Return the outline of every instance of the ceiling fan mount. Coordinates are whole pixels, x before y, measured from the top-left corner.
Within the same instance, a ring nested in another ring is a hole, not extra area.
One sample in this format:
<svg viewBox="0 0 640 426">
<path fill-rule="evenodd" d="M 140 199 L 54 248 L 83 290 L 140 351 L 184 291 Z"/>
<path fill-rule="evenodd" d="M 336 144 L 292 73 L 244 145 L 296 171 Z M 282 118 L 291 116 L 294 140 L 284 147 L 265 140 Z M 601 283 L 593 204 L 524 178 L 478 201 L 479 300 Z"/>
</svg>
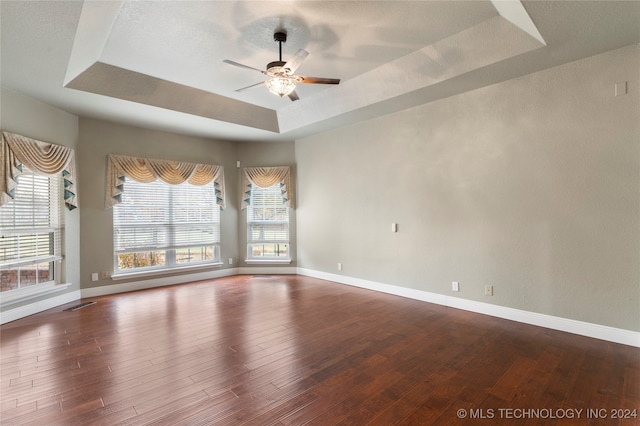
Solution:
<svg viewBox="0 0 640 426">
<path fill-rule="evenodd" d="M 283 31 L 278 31 L 274 33 L 274 41 L 279 42 L 286 42 L 287 40 L 287 33 Z"/>
<path fill-rule="evenodd" d="M 296 84 L 300 83 L 309 84 L 339 84 L 341 79 L 300 76 L 294 74 L 296 70 L 310 53 L 302 49 L 298 50 L 292 59 L 286 62 L 282 60 L 282 43 L 286 43 L 287 37 L 286 32 L 280 31 L 274 32 L 274 40 L 279 44 L 279 60 L 268 63 L 265 70 L 261 70 L 226 59 L 223 62 L 236 66 L 253 70 L 258 71 L 269 77 L 269 79 L 253 85 L 235 90 L 238 92 L 264 84 L 268 87 L 269 91 L 281 97 L 287 96 L 293 101 L 300 99 L 295 91 Z"/>
<path fill-rule="evenodd" d="M 287 33 L 283 32 L 274 32 L 274 41 L 278 43 L 279 47 L 279 60 L 268 63 L 266 67 L 267 74 L 270 69 L 278 67 L 279 68 L 283 68 L 286 62 L 282 61 L 282 43 L 285 43 L 287 40 Z"/>
</svg>

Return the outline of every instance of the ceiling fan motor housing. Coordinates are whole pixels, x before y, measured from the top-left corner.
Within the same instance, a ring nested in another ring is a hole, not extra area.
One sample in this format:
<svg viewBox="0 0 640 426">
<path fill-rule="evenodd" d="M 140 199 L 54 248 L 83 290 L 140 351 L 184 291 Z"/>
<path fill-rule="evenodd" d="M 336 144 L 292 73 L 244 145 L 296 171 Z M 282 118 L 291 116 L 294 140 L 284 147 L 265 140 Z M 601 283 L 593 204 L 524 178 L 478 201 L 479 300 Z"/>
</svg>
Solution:
<svg viewBox="0 0 640 426">
<path fill-rule="evenodd" d="M 273 62 L 269 62 L 271 63 L 267 64 L 266 69 L 267 71 L 271 69 L 272 68 L 277 67 L 281 68 L 282 67 L 287 63 L 283 61 L 275 61 Z"/>
</svg>

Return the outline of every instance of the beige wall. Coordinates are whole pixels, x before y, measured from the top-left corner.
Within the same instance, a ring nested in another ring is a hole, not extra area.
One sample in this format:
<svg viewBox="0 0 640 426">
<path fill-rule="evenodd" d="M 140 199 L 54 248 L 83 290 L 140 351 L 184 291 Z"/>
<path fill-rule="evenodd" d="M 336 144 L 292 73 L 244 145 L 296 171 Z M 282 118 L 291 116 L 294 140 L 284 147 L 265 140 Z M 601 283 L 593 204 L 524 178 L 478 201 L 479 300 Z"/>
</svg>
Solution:
<svg viewBox="0 0 640 426">
<path fill-rule="evenodd" d="M 636 331 L 640 330 L 640 235 L 640 113 L 639 90 L 640 49 L 632 46 L 401 112 L 296 141 L 295 149 L 298 177 L 297 243 L 298 266 L 311 269 L 540 313 Z M 628 81 L 629 94 L 614 97 L 614 83 Z M 483 296 L 484 285 L 494 285 L 494 297 Z M 460 293 L 451 293 L 451 281 L 460 281 Z M 398 223 L 398 233 L 391 233 L 391 223 Z M 337 262 L 343 263 L 343 271 L 337 271 Z"/>
<path fill-rule="evenodd" d="M 226 206 L 221 215 L 221 259 L 224 265 L 218 269 L 227 269 L 243 265 L 246 251 L 246 237 L 245 214 L 239 212 L 239 194 L 240 170 L 236 166 L 237 160 L 244 166 L 294 165 L 294 143 L 245 143 L 199 138 L 140 128 L 93 119 L 80 118 L 79 178 L 84 184 L 87 194 L 82 200 L 81 232 L 81 274 L 82 288 L 88 288 L 157 278 L 157 276 L 146 278 L 139 277 L 114 281 L 110 279 L 91 281 L 91 274 L 97 272 L 113 272 L 113 257 L 112 210 L 104 208 L 106 158 L 107 154 L 115 154 L 203 163 L 222 164 L 225 170 L 225 182 Z M 295 240 L 295 214 L 293 214 L 292 235 Z M 178 275 L 172 272 L 162 276 Z M 228 264 L 231 257 L 233 264 Z"/>
<path fill-rule="evenodd" d="M 91 273 L 107 272 L 110 276 L 113 270 L 112 210 L 104 208 L 106 168 L 106 155 L 116 154 L 194 162 L 206 162 L 223 165 L 225 169 L 226 191 L 226 206 L 221 215 L 221 258 L 224 265 L 215 270 L 238 267 L 238 260 L 244 261 L 246 250 L 246 235 L 245 216 L 239 212 L 239 193 L 240 171 L 236 166 L 236 161 L 241 161 L 243 166 L 294 165 L 294 146 L 293 142 L 279 143 L 242 143 L 192 137 L 140 128 L 88 118 L 80 118 L 40 102 L 2 88 L 2 129 L 37 139 L 75 147 L 78 173 L 79 208 L 66 214 L 66 253 L 63 271 L 63 281 L 73 283 L 66 292 L 156 278 L 134 278 L 115 281 L 109 278 L 91 282 Z M 11 309 L 37 302 L 48 297 L 43 297 L 11 305 Z M 295 212 L 292 216 L 292 248 L 295 256 Z M 229 258 L 234 259 L 233 265 L 228 263 Z M 168 272 L 165 277 L 177 274 Z"/>
<path fill-rule="evenodd" d="M 93 119 L 80 118 L 79 180 L 83 182 L 81 204 L 81 280 L 83 288 L 115 284 L 111 279 L 91 282 L 91 274 L 97 272 L 112 272 L 114 268 L 113 259 L 113 251 L 112 210 L 104 208 L 106 165 L 107 154 L 115 154 L 201 163 L 220 164 L 224 166 L 225 180 L 226 207 L 221 214 L 221 259 L 226 263 L 220 268 L 227 268 L 236 266 L 227 264 L 226 259 L 238 257 L 237 219 L 238 215 L 237 190 L 236 148 L 233 142 L 191 137 L 117 124 Z M 116 281 L 120 284 L 130 281 L 141 281 L 140 277 Z"/>
<path fill-rule="evenodd" d="M 111 211 L 103 209 L 106 155 L 110 153 L 225 165 L 227 205 L 222 217 L 222 259 L 244 259 L 246 230 L 238 201 L 239 172 L 236 161 L 243 166 L 294 165 L 298 205 L 292 220 L 294 264 L 300 267 L 636 331 L 640 330 L 638 303 L 640 299 L 640 159 L 639 88 L 640 50 L 632 46 L 370 121 L 309 137 L 292 143 L 242 143 L 196 138 L 77 117 L 27 97 L 2 89 L 2 129 L 77 148 L 80 208 L 67 214 L 65 280 L 74 284 L 68 291 L 115 284 L 110 279 L 91 283 L 91 272 L 113 271 Z M 614 98 L 614 82 L 628 81 L 629 94 Z M 494 297 L 483 296 L 483 286 L 494 285 Z M 452 280 L 460 281 L 460 293 L 450 293 Z M 400 224 L 398 234 L 390 231 L 393 222 Z M 337 271 L 337 262 L 343 263 L 343 271 Z"/>
<path fill-rule="evenodd" d="M 77 153 L 78 138 L 78 121 L 77 117 L 61 110 L 15 92 L 2 88 L 1 92 L 0 117 L 0 129 L 39 140 L 75 148 Z M 79 247 L 80 225 L 80 208 L 71 211 L 65 210 L 65 257 L 62 263 L 62 274 L 61 281 L 73 284 L 63 292 L 53 294 L 57 296 L 80 289 L 80 251 Z M 7 306 L 3 311 L 38 302 L 52 296 L 48 295 Z M 79 201 L 82 201 L 82 184 L 78 182 Z"/>
</svg>

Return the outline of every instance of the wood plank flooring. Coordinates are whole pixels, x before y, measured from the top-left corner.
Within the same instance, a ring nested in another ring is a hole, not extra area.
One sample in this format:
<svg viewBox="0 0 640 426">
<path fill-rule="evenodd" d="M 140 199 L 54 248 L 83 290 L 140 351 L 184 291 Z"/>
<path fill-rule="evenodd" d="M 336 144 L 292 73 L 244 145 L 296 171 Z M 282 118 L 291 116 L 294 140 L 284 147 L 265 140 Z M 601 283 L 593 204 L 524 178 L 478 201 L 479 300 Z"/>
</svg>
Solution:
<svg viewBox="0 0 640 426">
<path fill-rule="evenodd" d="M 0 424 L 7 425 L 447 425 L 451 424 L 508 425 L 631 425 L 640 424 L 639 418 L 615 419 L 614 414 L 633 416 L 640 407 L 640 349 L 513 322 L 302 276 L 239 276 L 83 300 L 97 304 L 72 312 L 64 310 L 76 302 L 1 326 Z"/>
</svg>

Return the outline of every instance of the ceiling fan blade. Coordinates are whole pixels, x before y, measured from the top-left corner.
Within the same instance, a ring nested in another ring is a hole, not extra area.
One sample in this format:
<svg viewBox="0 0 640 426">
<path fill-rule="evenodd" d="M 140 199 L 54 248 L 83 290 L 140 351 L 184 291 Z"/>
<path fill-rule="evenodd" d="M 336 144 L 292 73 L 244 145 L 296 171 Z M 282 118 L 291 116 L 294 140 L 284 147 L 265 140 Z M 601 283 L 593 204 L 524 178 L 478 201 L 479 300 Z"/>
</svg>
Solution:
<svg viewBox="0 0 640 426">
<path fill-rule="evenodd" d="M 222 61 L 225 63 L 239 67 L 257 71 L 263 74 L 266 74 L 266 72 L 262 70 L 252 67 L 242 64 L 229 60 L 226 59 Z"/>
<path fill-rule="evenodd" d="M 292 101 L 296 101 L 300 99 L 298 95 L 294 89 L 288 96 L 291 100 Z"/>
<path fill-rule="evenodd" d="M 237 92 L 239 92 L 252 88 L 262 85 L 266 82 L 264 81 L 257 83 L 249 86 L 234 90 Z"/>
<path fill-rule="evenodd" d="M 286 68 L 290 69 L 292 73 L 296 71 L 296 69 L 300 66 L 303 61 L 309 54 L 310 53 L 302 49 L 301 49 L 296 52 L 296 53 L 293 58 L 288 61 L 284 66 L 284 68 Z"/>
<path fill-rule="evenodd" d="M 301 83 L 310 84 L 338 84 L 340 83 L 340 79 L 330 78 L 308 77 L 310 76 L 298 76 L 302 78 L 302 79 Z"/>
</svg>

